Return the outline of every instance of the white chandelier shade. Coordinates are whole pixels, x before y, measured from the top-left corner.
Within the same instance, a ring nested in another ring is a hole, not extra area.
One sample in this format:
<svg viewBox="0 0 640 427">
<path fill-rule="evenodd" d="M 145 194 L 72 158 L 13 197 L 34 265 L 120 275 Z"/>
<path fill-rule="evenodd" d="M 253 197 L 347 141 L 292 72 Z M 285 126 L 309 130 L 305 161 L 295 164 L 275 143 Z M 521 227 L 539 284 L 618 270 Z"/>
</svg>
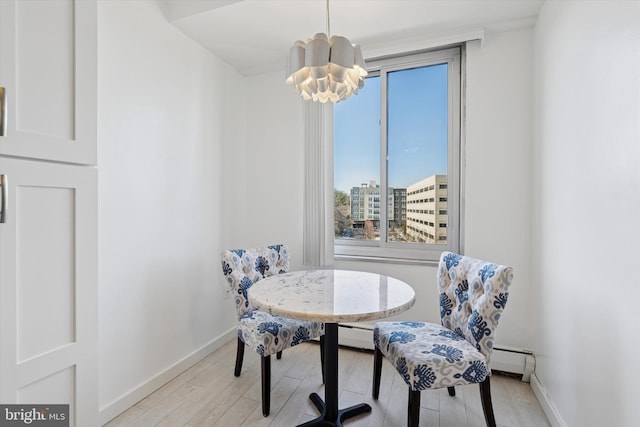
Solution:
<svg viewBox="0 0 640 427">
<path fill-rule="evenodd" d="M 288 62 L 286 84 L 293 84 L 304 100 L 311 100 L 323 103 L 330 101 L 334 103 L 347 99 L 364 86 L 364 79 L 367 75 L 366 67 L 360 47 L 352 44 L 347 38 L 339 36 L 328 37 L 326 33 L 318 33 L 306 41 L 296 41 L 291 48 Z"/>
</svg>

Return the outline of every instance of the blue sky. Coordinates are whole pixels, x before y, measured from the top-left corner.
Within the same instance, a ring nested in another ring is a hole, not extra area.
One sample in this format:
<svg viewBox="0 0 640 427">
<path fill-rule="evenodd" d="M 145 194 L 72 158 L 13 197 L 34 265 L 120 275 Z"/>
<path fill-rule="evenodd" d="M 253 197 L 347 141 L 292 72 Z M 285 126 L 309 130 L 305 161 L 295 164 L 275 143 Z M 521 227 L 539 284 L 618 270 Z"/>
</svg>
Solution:
<svg viewBox="0 0 640 427">
<path fill-rule="evenodd" d="M 402 188 L 435 174 L 446 174 L 447 156 L 447 64 L 438 65 L 388 73 L 388 160 L 389 187 Z M 366 79 L 364 88 L 356 95 L 334 105 L 334 188 L 348 193 L 352 187 L 374 180 L 380 184 L 380 129 L 379 124 L 380 106 L 380 76 Z"/>
</svg>

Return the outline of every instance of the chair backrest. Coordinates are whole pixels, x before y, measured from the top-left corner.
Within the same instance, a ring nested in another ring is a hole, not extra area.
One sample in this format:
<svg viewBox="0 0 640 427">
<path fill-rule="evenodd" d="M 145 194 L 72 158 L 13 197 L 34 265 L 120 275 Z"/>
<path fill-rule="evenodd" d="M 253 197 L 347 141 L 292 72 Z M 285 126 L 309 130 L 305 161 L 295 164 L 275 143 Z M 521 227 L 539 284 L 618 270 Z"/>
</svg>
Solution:
<svg viewBox="0 0 640 427">
<path fill-rule="evenodd" d="M 286 245 L 274 245 L 263 248 L 226 250 L 221 253 L 222 269 L 229 292 L 233 292 L 238 318 L 254 309 L 248 300 L 247 291 L 256 281 L 266 277 L 288 272 L 290 265 L 289 251 Z"/>
<path fill-rule="evenodd" d="M 509 294 L 508 290 L 513 278 L 513 271 L 512 267 L 495 264 L 448 252 L 443 252 L 440 259 L 437 279 L 440 296 L 440 314 L 442 325 L 464 338 L 476 347 L 485 357 L 488 364 L 493 348 L 494 334 L 507 301 Z"/>
</svg>

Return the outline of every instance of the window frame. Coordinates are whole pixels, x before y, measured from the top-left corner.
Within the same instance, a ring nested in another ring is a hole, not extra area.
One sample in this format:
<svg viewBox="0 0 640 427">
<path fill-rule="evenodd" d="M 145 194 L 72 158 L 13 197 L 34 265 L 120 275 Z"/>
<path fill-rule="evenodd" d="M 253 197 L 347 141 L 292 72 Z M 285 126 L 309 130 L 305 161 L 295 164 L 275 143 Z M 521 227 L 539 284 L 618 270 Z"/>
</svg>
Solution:
<svg viewBox="0 0 640 427">
<path fill-rule="evenodd" d="M 462 245 L 462 178 L 463 95 L 464 45 L 452 47 L 414 54 L 397 56 L 367 61 L 368 76 L 380 76 L 381 91 L 380 144 L 380 191 L 388 194 L 387 177 L 387 107 L 386 98 L 388 73 L 400 70 L 448 63 L 448 118 L 447 181 L 447 225 L 447 244 L 395 242 L 386 241 L 388 222 L 387 216 L 389 208 L 386 197 L 384 202 L 385 208 L 380 207 L 380 240 L 376 241 L 340 239 L 334 237 L 334 258 L 346 259 L 399 262 L 437 262 L 442 252 L 447 250 L 460 253 Z"/>
</svg>

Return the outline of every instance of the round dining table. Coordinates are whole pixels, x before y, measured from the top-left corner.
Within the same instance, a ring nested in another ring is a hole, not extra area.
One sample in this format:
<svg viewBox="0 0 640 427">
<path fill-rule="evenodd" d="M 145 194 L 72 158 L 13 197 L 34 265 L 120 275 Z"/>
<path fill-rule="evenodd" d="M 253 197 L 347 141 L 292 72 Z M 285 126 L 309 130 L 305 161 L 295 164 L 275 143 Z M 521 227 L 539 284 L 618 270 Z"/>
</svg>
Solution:
<svg viewBox="0 0 640 427">
<path fill-rule="evenodd" d="M 309 397 L 320 413 L 319 417 L 298 426 L 342 426 L 343 420 L 371 411 L 371 406 L 363 403 L 343 409 L 338 408 L 338 322 L 356 322 L 377 320 L 389 317 L 405 311 L 412 307 L 415 301 L 415 293 L 412 287 L 403 281 L 384 275 L 367 272 L 331 269 L 319 269 L 292 272 L 270 276 L 256 282 L 248 291 L 249 302 L 257 309 L 278 316 L 301 320 L 319 321 L 325 323 L 325 400 L 313 392 Z"/>
</svg>

